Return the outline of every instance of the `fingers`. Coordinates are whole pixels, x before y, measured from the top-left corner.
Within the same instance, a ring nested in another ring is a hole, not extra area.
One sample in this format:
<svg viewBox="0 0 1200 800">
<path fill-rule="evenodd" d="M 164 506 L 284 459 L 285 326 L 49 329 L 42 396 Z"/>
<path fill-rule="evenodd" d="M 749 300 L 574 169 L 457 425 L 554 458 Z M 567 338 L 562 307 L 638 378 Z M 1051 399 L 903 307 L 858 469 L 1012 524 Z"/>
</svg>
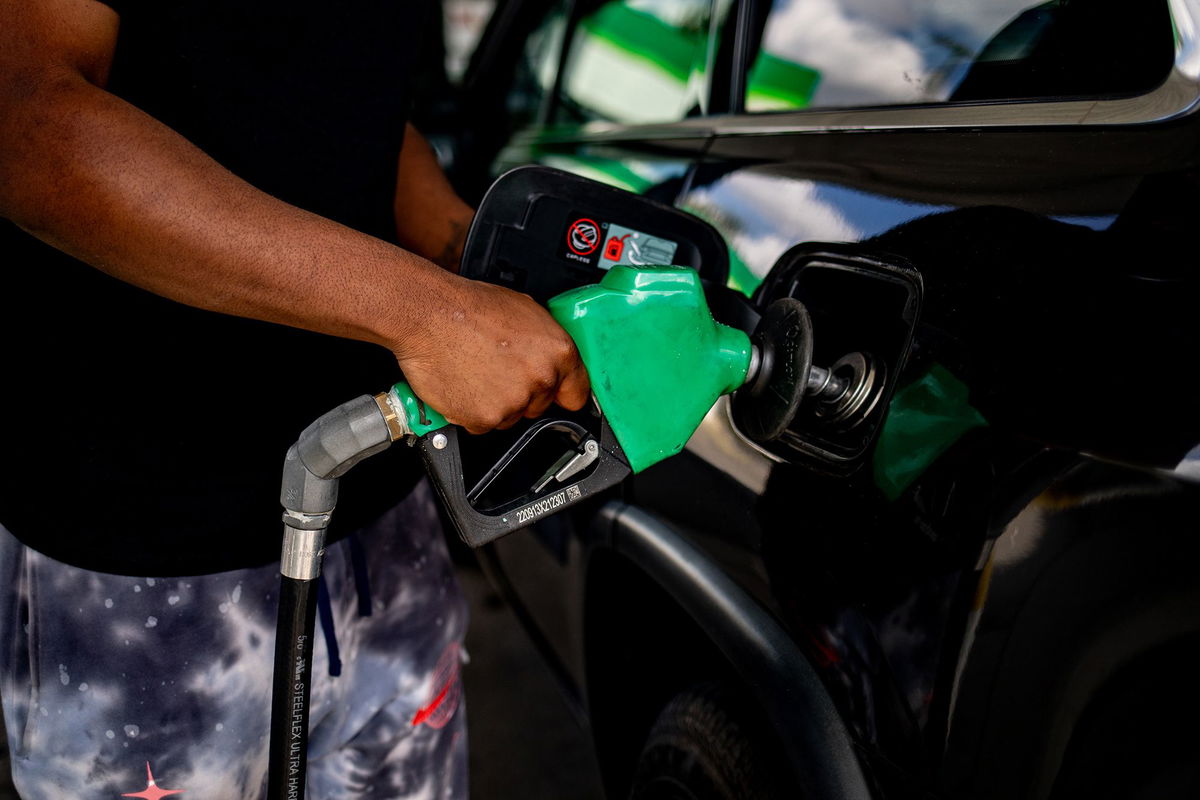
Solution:
<svg viewBox="0 0 1200 800">
<path fill-rule="evenodd" d="M 541 416 L 554 401 L 555 395 L 554 391 L 548 391 L 537 394 L 533 397 L 524 411 L 523 417 L 531 419 Z"/>
<path fill-rule="evenodd" d="M 509 403 L 507 410 L 502 412 L 499 417 L 490 419 L 479 419 L 466 423 L 461 424 L 469 433 L 477 435 L 482 434 L 495 430 L 506 430 L 512 427 L 523 418 L 533 419 L 541 415 L 550 406 L 554 399 L 554 393 L 557 387 L 552 383 L 546 390 L 536 392 L 523 402 Z"/>
<path fill-rule="evenodd" d="M 560 384 L 554 399 L 559 405 L 569 410 L 576 411 L 582 408 L 587 402 L 590 396 L 590 383 L 588 375 L 582 363 L 577 361 L 577 365 Z"/>
<path fill-rule="evenodd" d="M 521 412 L 517 412 L 507 417 L 496 426 L 496 429 L 501 430 L 507 430 L 513 426 L 526 415 Z"/>
<path fill-rule="evenodd" d="M 590 396 L 590 386 L 586 373 L 581 364 L 556 386 L 552 385 L 545 390 L 534 393 L 522 408 L 511 411 L 496 424 L 476 423 L 464 426 L 472 434 L 486 433 L 491 430 L 506 430 L 512 427 L 523 418 L 534 419 L 544 414 L 551 404 L 556 403 L 573 411 L 582 408 Z"/>
<path fill-rule="evenodd" d="M 474 435 L 511 427 L 523 418 L 540 417 L 554 401 L 571 410 L 581 409 L 589 400 L 589 380 L 573 341 L 548 313 L 531 299 L 502 288 L 468 281 L 459 287 L 466 296 L 456 306 L 466 310 L 454 317 L 431 316 L 435 328 L 425 340 L 445 342 L 447 346 L 418 351 L 393 349 L 408 380 L 425 401 Z"/>
</svg>

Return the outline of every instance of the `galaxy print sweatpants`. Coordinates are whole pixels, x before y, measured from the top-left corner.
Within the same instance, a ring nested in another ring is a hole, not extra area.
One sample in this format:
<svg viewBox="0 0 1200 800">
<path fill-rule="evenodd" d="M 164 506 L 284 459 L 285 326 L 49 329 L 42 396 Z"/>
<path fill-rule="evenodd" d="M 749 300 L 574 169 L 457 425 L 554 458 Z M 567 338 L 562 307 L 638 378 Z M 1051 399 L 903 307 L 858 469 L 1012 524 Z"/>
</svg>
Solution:
<svg viewBox="0 0 1200 800">
<path fill-rule="evenodd" d="M 59 563 L 23 546 L 0 527 L 0 683 L 15 784 L 23 800 L 106 800 L 176 796 L 184 800 L 252 800 L 265 794 L 278 566 L 193 577 L 135 578 L 91 572 Z M 366 530 L 329 548 L 323 568 L 328 591 L 316 631 L 307 796 L 312 800 L 360 798 L 466 798 L 466 722 L 458 671 L 467 611 L 452 570 L 428 486 L 422 483 L 408 499 Z"/>
</svg>

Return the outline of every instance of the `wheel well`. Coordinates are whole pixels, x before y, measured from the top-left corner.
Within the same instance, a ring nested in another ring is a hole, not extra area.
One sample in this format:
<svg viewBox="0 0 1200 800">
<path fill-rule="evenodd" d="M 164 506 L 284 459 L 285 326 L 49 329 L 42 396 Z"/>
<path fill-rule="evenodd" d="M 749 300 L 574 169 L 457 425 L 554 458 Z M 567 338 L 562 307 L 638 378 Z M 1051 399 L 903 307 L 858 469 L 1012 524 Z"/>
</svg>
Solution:
<svg viewBox="0 0 1200 800">
<path fill-rule="evenodd" d="M 694 620 L 669 595 L 636 565 L 612 551 L 596 552 L 589 561 L 584 609 L 586 692 L 596 749 L 609 797 L 624 797 L 628 793 L 638 756 L 658 713 L 676 693 L 693 684 L 709 681 L 737 684 L 732 668 Z"/>
<path fill-rule="evenodd" d="M 872 794 L 849 733 L 817 672 L 785 628 L 711 559 L 655 515 L 632 505 L 609 503 L 597 517 L 610 528 L 602 544 L 593 549 L 585 581 L 584 634 L 585 675 L 602 769 L 607 768 L 609 793 L 619 797 L 628 783 L 629 771 L 655 713 L 678 689 L 703 681 L 718 681 L 743 698 L 738 711 L 752 729 L 765 731 L 760 746 L 780 753 L 793 781 L 813 797 L 834 800 L 867 800 Z"/>
<path fill-rule="evenodd" d="M 1200 668 L 1200 636 L 1192 635 L 1162 644 L 1123 667 L 1100 688 L 1076 722 L 1051 794 L 1052 799 L 1073 798 L 1193 797 L 1200 788 L 1200 770 L 1194 756 L 1200 746 L 1200 732 L 1192 722 L 1200 713 L 1200 687 L 1195 678 Z"/>
</svg>

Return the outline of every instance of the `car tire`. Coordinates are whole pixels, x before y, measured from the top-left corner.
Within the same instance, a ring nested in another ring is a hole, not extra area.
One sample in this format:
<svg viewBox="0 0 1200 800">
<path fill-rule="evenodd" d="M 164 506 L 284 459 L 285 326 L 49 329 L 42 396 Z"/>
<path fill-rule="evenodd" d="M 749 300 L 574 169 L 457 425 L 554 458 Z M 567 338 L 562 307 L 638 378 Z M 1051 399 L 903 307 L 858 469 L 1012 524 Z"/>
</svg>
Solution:
<svg viewBox="0 0 1200 800">
<path fill-rule="evenodd" d="M 762 734 L 765 724 L 746 711 L 749 706 L 720 684 L 701 684 L 679 693 L 666 704 L 649 733 L 634 775 L 630 800 L 771 800 L 788 796 L 780 789 L 773 750 Z"/>
</svg>

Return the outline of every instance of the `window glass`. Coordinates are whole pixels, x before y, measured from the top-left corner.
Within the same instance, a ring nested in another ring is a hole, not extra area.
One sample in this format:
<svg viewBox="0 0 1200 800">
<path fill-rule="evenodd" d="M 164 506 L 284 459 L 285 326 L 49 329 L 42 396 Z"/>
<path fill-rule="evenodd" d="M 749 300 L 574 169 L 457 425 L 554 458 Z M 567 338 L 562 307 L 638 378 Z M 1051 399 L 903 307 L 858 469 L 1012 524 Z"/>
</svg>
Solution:
<svg viewBox="0 0 1200 800">
<path fill-rule="evenodd" d="M 710 0 L 612 0 L 583 15 L 575 31 L 564 69 L 560 120 L 565 121 L 609 120 L 628 124 L 674 121 L 704 109 L 710 45 L 714 35 Z"/>
<path fill-rule="evenodd" d="M 446 74 L 451 83 L 457 85 L 461 83 L 470 59 L 495 8 L 496 0 L 444 0 L 441 4 L 443 18 L 445 61 Z"/>
<path fill-rule="evenodd" d="M 1128 94 L 1150 90 L 1165 78 L 1174 58 L 1173 35 L 1166 0 L 1055 0 L 1036 4 L 1025 0 L 774 0 L 762 28 L 758 51 L 746 78 L 745 109 L 750 111 L 944 102 Z"/>
<path fill-rule="evenodd" d="M 566 27 L 566 11 L 563 3 L 558 3 L 526 40 L 522 54 L 517 64 L 513 82 L 507 97 L 507 106 L 512 130 L 520 129 L 537 121 L 543 104 L 553 88 L 556 69 Z"/>
</svg>

